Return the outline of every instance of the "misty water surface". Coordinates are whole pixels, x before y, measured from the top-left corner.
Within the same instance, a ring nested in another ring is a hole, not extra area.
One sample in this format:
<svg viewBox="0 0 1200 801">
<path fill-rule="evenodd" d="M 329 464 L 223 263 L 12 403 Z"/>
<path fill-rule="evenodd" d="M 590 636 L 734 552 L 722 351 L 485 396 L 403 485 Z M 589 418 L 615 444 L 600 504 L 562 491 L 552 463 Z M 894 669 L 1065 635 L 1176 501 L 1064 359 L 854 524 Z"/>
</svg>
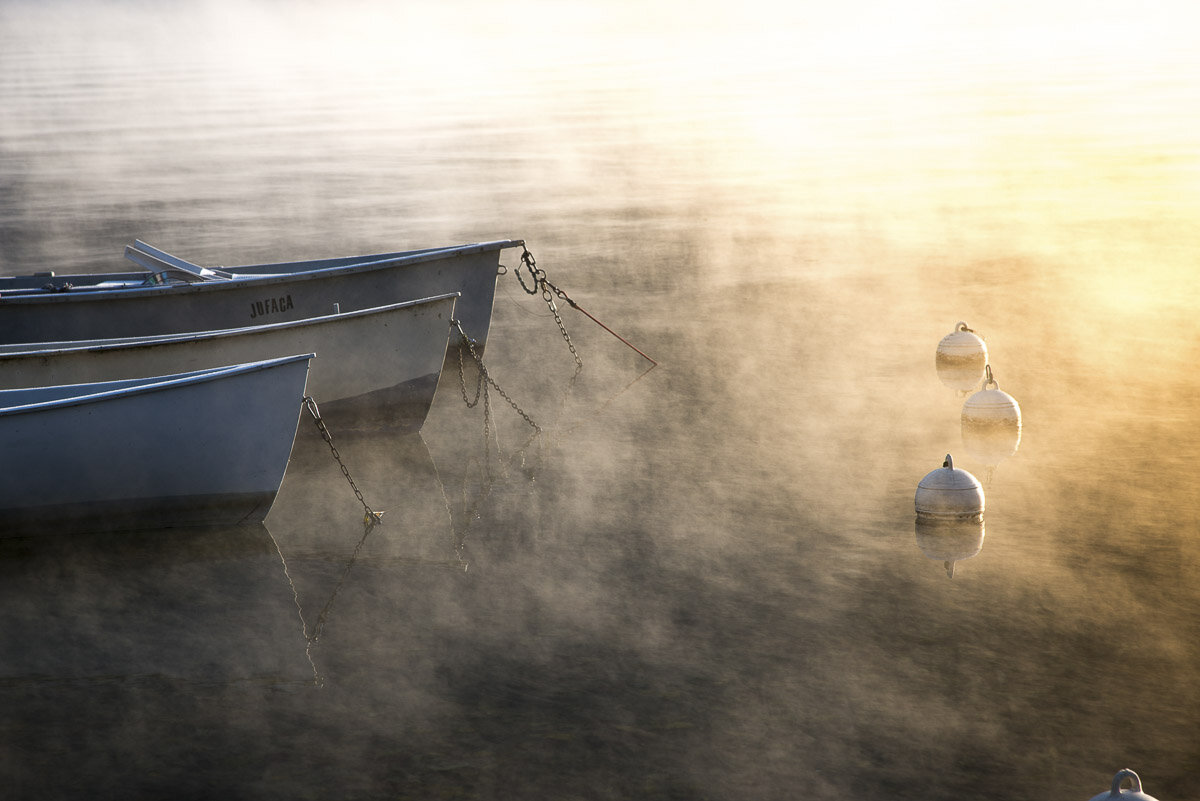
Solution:
<svg viewBox="0 0 1200 801">
<path fill-rule="evenodd" d="M 1182 4 L 1018 4 L 985 13 L 950 3 L 710 7 L 452 3 L 391 9 L 384 3 L 95 4 L 65 1 L 0 4 L 0 271 L 122 270 L 121 248 L 135 237 L 213 266 L 523 237 L 557 286 L 660 363 L 651 364 L 565 304 L 564 320 L 585 366 L 580 375 L 546 305 L 501 275 L 486 363 L 506 392 L 545 431 L 541 438 L 495 393 L 490 423 L 463 402 L 456 368 L 446 372 L 422 435 L 337 431 L 339 449 L 384 525 L 363 536 L 360 506 L 306 419 L 277 504 L 263 529 L 5 541 L 0 546 L 0 775 L 11 798 L 1090 799 L 1127 766 L 1160 801 L 1200 798 L 1197 363 L 1195 59 Z M 961 395 L 938 380 L 933 351 L 961 319 L 985 337 L 998 384 L 1021 403 L 1024 432 L 1016 455 L 988 465 L 961 450 Z M 913 490 L 948 454 L 986 483 L 985 539 L 931 548 L 914 527 Z"/>
</svg>

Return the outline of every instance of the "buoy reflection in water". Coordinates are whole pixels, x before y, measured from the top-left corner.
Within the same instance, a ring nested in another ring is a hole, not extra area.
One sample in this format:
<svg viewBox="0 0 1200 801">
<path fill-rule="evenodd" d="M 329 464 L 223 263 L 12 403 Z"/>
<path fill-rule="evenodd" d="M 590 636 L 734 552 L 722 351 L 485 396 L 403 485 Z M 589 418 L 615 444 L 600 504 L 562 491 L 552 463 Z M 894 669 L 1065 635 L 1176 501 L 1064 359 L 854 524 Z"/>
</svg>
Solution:
<svg viewBox="0 0 1200 801">
<path fill-rule="evenodd" d="M 979 554 L 982 548 L 985 535 L 985 528 L 983 518 L 962 520 L 941 520 L 930 517 L 918 516 L 915 525 L 916 542 L 918 547 L 929 559 L 942 562 L 948 576 L 953 579 L 956 563 L 973 557 Z"/>
<path fill-rule="evenodd" d="M 982 338 L 969 328 L 965 322 L 961 321 L 957 323 L 954 331 L 942 338 L 937 347 L 935 363 L 939 378 L 948 387 L 964 393 L 976 386 L 983 376 L 988 359 L 987 348 Z"/>
</svg>

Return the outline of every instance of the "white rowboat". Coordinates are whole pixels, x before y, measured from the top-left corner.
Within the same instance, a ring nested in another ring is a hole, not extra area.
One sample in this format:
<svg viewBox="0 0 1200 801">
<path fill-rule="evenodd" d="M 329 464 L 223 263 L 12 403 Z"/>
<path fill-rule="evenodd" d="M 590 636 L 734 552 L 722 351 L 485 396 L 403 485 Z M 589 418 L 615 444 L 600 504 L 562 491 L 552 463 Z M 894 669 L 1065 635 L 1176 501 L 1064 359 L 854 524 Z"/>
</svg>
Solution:
<svg viewBox="0 0 1200 801">
<path fill-rule="evenodd" d="M 504 240 L 477 244 L 350 257 L 205 269 L 139 241 L 126 249 L 126 255 L 143 269 L 139 272 L 56 275 L 50 272 L 0 278 L 0 343 L 25 343 L 79 340 L 218 330 L 311 318 L 456 292 L 461 294 L 455 312 L 465 331 L 483 349 L 488 335 L 501 250 L 524 246 L 521 240 Z"/>
<path fill-rule="evenodd" d="M 32 532 L 163 528 L 175 526 L 219 526 L 261 522 L 269 511 L 283 478 L 297 430 L 311 354 L 178 374 L 121 381 L 0 391 L 0 451 L 5 454 L 6 474 L 0 485 L 0 536 L 18 536 Z"/>
<path fill-rule="evenodd" d="M 431 298 L 289 322 L 194 333 L 58 342 L 0 345 L 0 389 L 107 381 L 197 370 L 279 357 L 299 352 L 313 352 L 307 391 L 319 402 L 323 416 L 344 423 L 369 420 L 397 432 L 420 429 L 433 400 L 444 360 L 457 293 Z"/>
</svg>

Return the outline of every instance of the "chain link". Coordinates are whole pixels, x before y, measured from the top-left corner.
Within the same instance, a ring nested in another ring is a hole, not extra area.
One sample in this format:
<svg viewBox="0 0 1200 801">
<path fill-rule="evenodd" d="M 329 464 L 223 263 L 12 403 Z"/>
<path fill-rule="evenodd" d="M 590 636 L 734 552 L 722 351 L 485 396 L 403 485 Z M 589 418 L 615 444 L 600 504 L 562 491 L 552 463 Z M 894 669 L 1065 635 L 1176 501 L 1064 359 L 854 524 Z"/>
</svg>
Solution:
<svg viewBox="0 0 1200 801">
<path fill-rule="evenodd" d="M 576 305 L 565 293 L 550 282 L 544 269 L 538 268 L 533 254 L 526 248 L 519 259 L 531 276 L 532 286 L 526 283 L 519 265 L 514 271 L 523 290 L 530 295 L 540 294 L 543 300 L 547 305 L 565 342 L 575 362 L 575 376 L 577 377 L 583 366 L 582 360 L 570 336 L 554 299 L 556 295 L 572 306 Z"/>
<path fill-rule="evenodd" d="M 311 633 L 307 635 L 309 647 L 317 645 L 333 605 L 344 585 L 363 548 L 372 529 L 379 520 L 375 516 L 374 523 L 370 522 L 370 518 L 364 518 L 364 531 L 332 592 L 323 607 L 318 614 Z"/>
<path fill-rule="evenodd" d="M 543 279 L 544 288 L 542 294 L 543 299 L 547 304 L 551 312 L 563 338 L 576 364 L 575 374 L 577 377 L 583 367 L 583 362 L 566 328 L 557 306 L 550 292 L 552 286 L 555 292 L 569 301 L 565 294 L 552 285 L 548 280 Z"/>
<path fill-rule="evenodd" d="M 462 342 L 457 348 L 459 383 L 463 400 L 468 408 L 476 408 L 482 401 L 484 421 L 484 451 L 481 484 L 473 502 L 468 505 L 467 476 L 463 477 L 462 502 L 465 524 L 456 530 L 457 542 L 456 551 L 465 564 L 465 541 L 484 501 L 490 494 L 496 482 L 505 478 L 515 465 L 524 468 L 528 449 L 536 442 L 542 442 L 542 429 L 505 391 L 491 376 L 476 348 L 477 343 L 469 337 L 458 320 L 452 320 L 451 325 L 460 335 Z M 545 271 L 537 266 L 536 259 L 528 249 L 523 249 L 518 266 L 512 270 L 526 295 L 539 295 L 546 304 L 575 363 L 575 370 L 567 386 L 574 386 L 583 368 L 583 361 L 566 327 L 556 298 L 578 310 L 617 336 L 569 297 L 565 292 L 550 282 Z M 528 439 L 506 458 L 501 451 L 498 436 L 495 443 L 496 455 L 493 459 L 493 436 L 498 433 L 493 426 L 490 392 L 493 388 L 513 410 L 519 414 L 532 429 Z M 473 394 L 468 388 L 464 350 L 476 366 L 476 384 Z M 510 271 L 501 264 L 497 275 L 502 275 Z M 499 462 L 499 475 L 493 471 L 493 462 Z M 446 497 L 448 511 L 451 502 Z"/>
<path fill-rule="evenodd" d="M 463 475 L 462 500 L 463 525 L 453 527 L 456 539 L 455 552 L 465 568 L 468 563 L 465 550 L 466 540 L 483 504 L 498 481 L 504 480 L 515 465 L 525 466 L 526 452 L 533 443 L 541 440 L 542 427 L 532 419 L 492 377 L 476 348 L 476 342 L 468 337 L 459 320 L 452 320 L 451 325 L 463 340 L 459 348 L 459 381 L 463 399 L 470 409 L 482 404 L 484 450 L 482 464 L 481 484 L 473 502 L 468 502 L 467 475 Z M 499 430 L 493 425 L 492 389 L 532 428 L 527 439 L 514 451 L 506 457 L 499 441 Z M 468 389 L 464 350 L 474 364 L 476 371 L 476 386 L 473 399 Z M 443 491 L 452 519 L 454 515 L 443 485 Z M 498 463 L 499 471 L 494 470 L 494 463 Z"/>
<path fill-rule="evenodd" d="M 523 252 L 520 258 L 521 262 L 529 271 L 533 285 L 532 287 L 526 284 L 521 275 L 521 269 L 519 265 L 514 271 L 522 287 L 527 294 L 534 295 L 538 294 L 539 290 L 539 285 L 546 277 L 545 271 L 541 270 L 536 267 L 536 260 L 532 254 L 527 249 L 523 248 Z"/>
<path fill-rule="evenodd" d="M 451 327 L 458 332 L 463 342 L 456 344 L 460 390 L 467 408 L 475 408 L 482 403 L 484 448 L 482 469 L 475 479 L 469 479 L 470 469 L 462 475 L 460 524 L 455 525 L 456 511 L 440 475 L 438 480 L 451 520 L 452 529 L 457 539 L 455 550 L 466 569 L 465 545 L 468 534 L 479 515 L 479 510 L 498 481 L 503 481 L 514 467 L 526 468 L 527 451 L 536 443 L 544 447 L 543 429 L 519 406 L 491 376 L 477 349 L 478 343 L 469 337 L 458 320 L 451 320 Z M 575 362 L 575 370 L 568 384 L 568 390 L 575 385 L 583 367 L 582 359 L 565 325 L 558 301 L 564 302 L 589 318 L 653 364 L 657 363 L 580 306 L 561 289 L 549 281 L 545 271 L 537 267 L 536 258 L 524 248 L 518 266 L 512 270 L 526 295 L 539 295 L 546 304 Z M 517 448 L 506 456 L 501 447 L 497 428 L 493 425 L 491 393 L 493 389 L 533 429 L 527 439 Z M 468 355 L 476 369 L 474 392 L 469 391 L 465 365 Z M 467 486 L 476 479 L 481 483 L 475 491 L 469 492 Z M 500 264 L 496 275 L 503 275 L 511 270 Z M 567 398 L 563 396 L 563 408 Z"/>
<path fill-rule="evenodd" d="M 364 524 L 369 528 L 381 522 L 383 512 L 376 512 L 372 510 L 365 500 L 363 494 L 356 484 L 336 447 L 333 442 L 332 437 L 320 413 L 315 400 L 312 396 L 304 396 L 303 400 L 305 407 L 313 417 L 316 425 L 322 437 L 328 446 L 343 475 L 352 489 L 357 499 L 364 509 Z"/>
<path fill-rule="evenodd" d="M 444 484 L 439 481 L 451 520 L 452 532 L 455 538 L 454 552 L 465 571 L 470 563 L 466 548 L 467 538 L 480 516 L 480 510 L 498 482 L 506 481 L 513 467 L 525 468 L 527 452 L 535 442 L 541 443 L 540 430 L 532 431 L 526 440 L 506 458 L 501 452 L 498 438 L 495 444 L 497 455 L 493 460 L 492 453 L 492 441 L 495 431 L 491 425 L 491 411 L 488 390 L 484 388 L 484 451 L 478 489 L 472 493 L 468 488 L 469 476 L 465 472 L 462 477 L 459 525 L 454 524 L 455 514 Z M 493 462 L 498 464 L 498 471 L 493 469 Z"/>
<path fill-rule="evenodd" d="M 465 333 L 460 321 L 455 319 L 450 322 L 461 336 L 466 350 L 475 364 L 478 372 L 478 382 L 475 400 L 470 400 L 466 389 L 465 368 L 462 355 L 463 348 L 459 347 L 459 375 L 464 401 L 468 406 L 473 408 L 479 401 L 480 391 L 485 383 L 496 391 L 537 433 L 541 433 L 541 428 L 507 393 L 491 376 L 475 348 L 475 342 Z M 488 397 L 486 389 L 483 393 L 486 410 L 488 402 Z"/>
<path fill-rule="evenodd" d="M 657 367 L 658 362 L 602 322 L 593 315 L 584 309 L 561 289 L 549 281 L 545 271 L 536 267 L 536 261 L 526 248 L 521 257 L 521 261 L 530 272 L 534 284 L 532 289 L 521 276 L 520 267 L 516 269 L 517 276 L 524 290 L 529 294 L 536 294 L 540 290 L 543 300 L 547 303 L 576 362 L 576 378 L 583 367 L 582 361 L 574 346 L 558 311 L 554 298 L 556 296 L 578 311 L 583 314 L 637 353 Z"/>
<path fill-rule="evenodd" d="M 465 374 L 465 369 L 463 355 L 464 348 L 460 347 L 456 348 L 459 368 L 458 372 L 461 391 L 464 402 L 468 408 L 475 408 L 479 403 L 481 394 L 484 388 L 483 372 L 478 371 L 474 399 L 470 398 L 467 388 Z"/>
</svg>

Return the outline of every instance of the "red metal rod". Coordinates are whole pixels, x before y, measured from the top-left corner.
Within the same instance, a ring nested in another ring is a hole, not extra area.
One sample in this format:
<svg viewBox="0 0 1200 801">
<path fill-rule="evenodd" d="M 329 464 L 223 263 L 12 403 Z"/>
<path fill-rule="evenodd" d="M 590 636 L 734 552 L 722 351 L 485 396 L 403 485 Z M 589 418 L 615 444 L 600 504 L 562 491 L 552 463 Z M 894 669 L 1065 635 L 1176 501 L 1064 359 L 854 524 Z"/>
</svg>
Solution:
<svg viewBox="0 0 1200 801">
<path fill-rule="evenodd" d="M 563 293 L 560 293 L 567 302 L 571 306 L 584 314 L 623 343 L 656 366 L 659 365 L 657 361 L 650 357 L 623 337 L 618 334 L 596 318 Z"/>
</svg>

